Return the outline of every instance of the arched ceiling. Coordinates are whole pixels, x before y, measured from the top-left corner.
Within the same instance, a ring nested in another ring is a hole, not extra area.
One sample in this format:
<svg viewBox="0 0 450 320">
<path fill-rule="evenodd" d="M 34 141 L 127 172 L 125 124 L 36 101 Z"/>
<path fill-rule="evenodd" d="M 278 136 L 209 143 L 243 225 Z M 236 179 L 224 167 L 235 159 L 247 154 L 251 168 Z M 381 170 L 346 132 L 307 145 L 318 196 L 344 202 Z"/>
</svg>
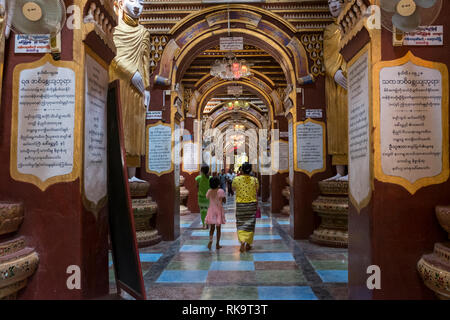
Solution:
<svg viewBox="0 0 450 320">
<path fill-rule="evenodd" d="M 251 71 L 262 74 L 272 81 L 276 87 L 286 87 L 287 83 L 285 75 L 279 63 L 269 54 L 263 50 L 251 45 L 245 45 L 243 50 L 233 51 L 238 60 L 245 59 L 247 63 L 252 64 Z M 185 89 L 186 88 L 194 88 L 196 83 L 201 79 L 209 74 L 211 67 L 217 59 L 222 60 L 226 52 L 225 51 L 221 51 L 219 45 L 200 53 L 190 65 L 184 74 L 184 76 L 181 81 Z"/>
</svg>

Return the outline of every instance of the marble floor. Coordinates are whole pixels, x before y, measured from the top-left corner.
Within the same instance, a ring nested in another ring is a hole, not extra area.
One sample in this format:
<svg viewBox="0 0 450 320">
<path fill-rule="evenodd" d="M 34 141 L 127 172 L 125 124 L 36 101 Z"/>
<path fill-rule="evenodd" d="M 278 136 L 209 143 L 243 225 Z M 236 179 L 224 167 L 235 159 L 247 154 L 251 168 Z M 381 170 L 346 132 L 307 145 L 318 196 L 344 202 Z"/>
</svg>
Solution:
<svg viewBox="0 0 450 320">
<path fill-rule="evenodd" d="M 233 198 L 228 198 L 225 207 L 227 224 L 222 226 L 221 249 L 216 251 L 214 241 L 212 251 L 208 250 L 209 230 L 202 230 L 199 213 L 181 217 L 181 235 L 176 241 L 162 242 L 154 246 L 140 250 L 140 255 L 144 280 L 147 292 L 147 298 L 153 300 L 327 300 L 338 300 L 347 299 L 347 250 L 317 246 L 307 241 L 293 240 L 289 234 L 289 217 L 269 213 L 269 205 L 262 205 L 262 218 L 257 220 L 253 249 L 249 252 L 240 253 L 236 232 Z M 113 264 L 110 260 L 110 280 L 111 292 L 115 291 Z"/>
</svg>

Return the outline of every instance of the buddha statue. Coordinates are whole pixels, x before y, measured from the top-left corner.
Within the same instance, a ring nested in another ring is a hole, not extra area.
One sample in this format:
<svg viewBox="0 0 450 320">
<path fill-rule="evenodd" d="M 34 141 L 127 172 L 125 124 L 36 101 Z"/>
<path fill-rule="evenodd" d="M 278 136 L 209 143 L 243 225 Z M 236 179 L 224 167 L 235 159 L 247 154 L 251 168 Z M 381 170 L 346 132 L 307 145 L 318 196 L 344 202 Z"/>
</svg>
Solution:
<svg viewBox="0 0 450 320">
<path fill-rule="evenodd" d="M 332 157 L 332 165 L 336 167 L 337 175 L 329 180 L 348 180 L 348 176 L 346 173 L 346 165 L 348 165 L 348 121 L 347 80 L 346 76 L 347 66 L 345 61 L 339 51 L 339 43 L 341 39 L 341 31 L 336 21 L 326 27 L 324 31 L 324 61 L 326 77 L 326 85 L 325 89 L 326 95 L 327 119 L 328 141 L 328 152 Z M 331 15 L 336 19 L 341 12 L 343 4 L 342 0 L 328 0 Z"/>
<path fill-rule="evenodd" d="M 145 130 L 146 112 L 150 102 L 150 76 L 149 72 L 150 60 L 150 33 L 145 27 L 139 24 L 139 18 L 143 10 L 143 0 L 120 0 L 115 3 L 116 12 L 119 17 L 119 22 L 113 32 L 113 39 L 118 52 L 111 65 L 110 74 L 112 80 L 120 79 L 120 89 L 124 134 L 125 148 L 127 155 L 127 164 L 129 168 L 129 176 L 134 178 L 136 167 L 140 167 L 140 162 L 141 156 L 145 155 Z"/>
</svg>

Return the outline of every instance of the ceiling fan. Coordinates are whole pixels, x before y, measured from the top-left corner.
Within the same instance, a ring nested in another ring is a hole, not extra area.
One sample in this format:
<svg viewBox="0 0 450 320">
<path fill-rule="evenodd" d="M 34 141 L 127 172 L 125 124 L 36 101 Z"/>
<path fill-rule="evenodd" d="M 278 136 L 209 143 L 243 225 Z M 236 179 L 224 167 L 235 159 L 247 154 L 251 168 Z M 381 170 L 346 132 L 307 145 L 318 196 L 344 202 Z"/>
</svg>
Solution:
<svg viewBox="0 0 450 320">
<path fill-rule="evenodd" d="M 403 41 L 403 34 L 415 31 L 421 26 L 429 26 L 436 20 L 442 8 L 443 0 L 380 0 L 381 18 L 381 23 L 384 28 L 392 32 L 393 32 L 393 41 L 394 45 L 402 45 Z"/>
<path fill-rule="evenodd" d="M 61 51 L 61 38 L 60 33 L 65 23 L 66 17 L 66 8 L 63 0 L 7 0 L 7 8 L 6 9 L 8 14 L 7 27 L 14 31 L 17 34 L 26 34 L 30 35 L 35 34 L 49 34 L 51 38 L 50 43 L 52 55 L 55 60 L 59 60 Z"/>
</svg>

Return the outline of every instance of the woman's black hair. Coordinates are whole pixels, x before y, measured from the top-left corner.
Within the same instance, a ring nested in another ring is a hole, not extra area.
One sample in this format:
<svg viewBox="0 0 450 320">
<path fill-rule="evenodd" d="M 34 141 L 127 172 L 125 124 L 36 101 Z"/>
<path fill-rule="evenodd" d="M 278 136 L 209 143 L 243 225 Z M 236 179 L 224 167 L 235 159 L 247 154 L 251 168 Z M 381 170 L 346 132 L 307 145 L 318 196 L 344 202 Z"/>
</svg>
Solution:
<svg viewBox="0 0 450 320">
<path fill-rule="evenodd" d="M 242 172 L 245 174 L 250 174 L 252 170 L 252 165 L 250 163 L 246 162 L 242 165 Z"/>
<path fill-rule="evenodd" d="M 207 165 L 203 165 L 201 168 L 201 172 L 207 177 L 209 178 L 209 166 Z"/>
<path fill-rule="evenodd" d="M 211 190 L 212 189 L 218 189 L 218 188 L 220 185 L 220 179 L 217 177 L 212 177 L 209 182 Z"/>
</svg>

